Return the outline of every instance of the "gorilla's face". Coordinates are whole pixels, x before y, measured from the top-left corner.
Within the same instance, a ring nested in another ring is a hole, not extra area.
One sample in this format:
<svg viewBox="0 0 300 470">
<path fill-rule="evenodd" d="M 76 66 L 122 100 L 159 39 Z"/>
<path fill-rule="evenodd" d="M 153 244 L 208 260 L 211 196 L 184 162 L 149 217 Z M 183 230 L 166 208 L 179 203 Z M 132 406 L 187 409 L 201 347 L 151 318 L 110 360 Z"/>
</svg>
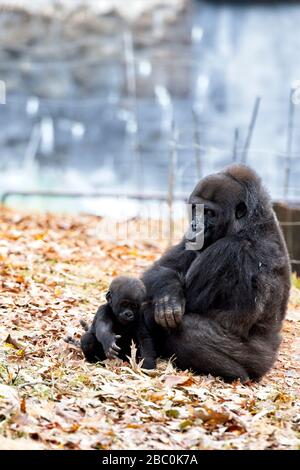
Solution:
<svg viewBox="0 0 300 470">
<path fill-rule="evenodd" d="M 202 204 L 204 207 L 204 247 L 208 246 L 224 236 L 240 232 L 249 223 L 258 203 L 261 190 L 260 185 L 260 181 L 256 175 L 254 179 L 252 170 L 246 167 L 237 165 L 230 167 L 227 171 L 209 176 L 200 181 L 193 191 L 189 199 L 189 203 L 193 205 Z M 251 181 L 251 186 L 247 183 Z M 265 196 L 263 193 L 262 200 Z"/>
<path fill-rule="evenodd" d="M 127 324 L 132 322 L 136 319 L 138 312 L 140 308 L 140 305 L 132 299 L 120 299 L 118 303 L 114 306 L 113 310 L 114 314 L 118 320 L 122 325 L 127 325 Z"/>
<path fill-rule="evenodd" d="M 138 316 L 142 303 L 145 299 L 146 295 L 145 287 L 141 280 L 124 276 L 119 276 L 112 281 L 110 288 L 106 296 L 107 301 L 111 307 L 114 315 L 123 326 L 133 322 Z"/>
<path fill-rule="evenodd" d="M 119 293 L 114 293 L 116 292 L 110 290 L 106 295 L 107 302 L 111 307 L 114 315 L 120 324 L 125 325 L 133 322 L 136 319 L 141 306 L 141 303 L 135 298 L 131 298 L 125 297 L 127 298 L 120 297 Z"/>
</svg>

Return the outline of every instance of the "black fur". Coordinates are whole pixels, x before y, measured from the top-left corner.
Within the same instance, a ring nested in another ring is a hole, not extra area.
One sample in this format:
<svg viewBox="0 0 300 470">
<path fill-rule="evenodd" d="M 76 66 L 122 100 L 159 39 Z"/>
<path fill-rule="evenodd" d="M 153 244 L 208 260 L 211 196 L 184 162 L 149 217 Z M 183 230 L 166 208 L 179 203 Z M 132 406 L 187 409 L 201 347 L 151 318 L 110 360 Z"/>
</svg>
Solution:
<svg viewBox="0 0 300 470">
<path fill-rule="evenodd" d="M 148 302 L 143 311 L 145 337 L 152 336 L 155 343 L 155 353 L 167 358 L 175 355 L 177 365 L 182 368 L 190 368 L 202 373 L 209 373 L 230 380 L 259 379 L 273 366 L 280 343 L 280 332 L 286 311 L 290 286 L 290 268 L 286 246 L 268 195 L 255 172 L 249 168 L 241 165 L 235 165 L 220 173 L 206 177 L 199 183 L 191 194 L 189 203 L 205 205 L 204 247 L 198 251 L 185 250 L 186 239 L 165 253 L 144 275 L 142 279 L 147 289 Z"/>
<path fill-rule="evenodd" d="M 145 298 L 145 288 L 143 284 L 140 280 L 128 277 L 122 276 L 113 280 L 106 297 L 108 302 L 99 308 L 89 329 L 85 322 L 81 322 L 86 332 L 81 338 L 81 348 L 87 361 L 92 362 L 97 362 L 109 358 L 115 358 L 119 356 L 122 359 L 126 360 L 126 356 L 130 355 L 130 351 L 131 341 L 136 339 L 138 327 L 139 315 L 141 305 Z"/>
</svg>

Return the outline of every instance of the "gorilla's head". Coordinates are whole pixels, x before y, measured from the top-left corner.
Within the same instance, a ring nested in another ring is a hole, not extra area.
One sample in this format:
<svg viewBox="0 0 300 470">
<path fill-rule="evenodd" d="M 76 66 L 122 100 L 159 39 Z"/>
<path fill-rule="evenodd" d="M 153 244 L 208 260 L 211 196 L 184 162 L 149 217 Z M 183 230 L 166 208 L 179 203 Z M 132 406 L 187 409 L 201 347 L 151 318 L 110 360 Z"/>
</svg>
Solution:
<svg viewBox="0 0 300 470">
<path fill-rule="evenodd" d="M 125 325 L 134 321 L 138 314 L 142 303 L 144 302 L 146 295 L 146 290 L 144 285 L 141 280 L 135 278 L 124 276 L 119 276 L 113 280 L 106 295 L 107 301 L 111 307 L 114 314 L 117 319 L 121 324 Z"/>
<path fill-rule="evenodd" d="M 241 165 L 234 165 L 227 168 L 223 171 L 206 177 L 198 183 L 189 198 L 189 204 L 195 205 L 200 204 L 204 204 L 204 246 L 207 246 L 221 238 L 227 235 L 237 234 L 268 221 L 273 217 L 273 213 L 270 199 L 268 194 L 262 186 L 261 181 L 257 174 L 247 166 Z"/>
</svg>

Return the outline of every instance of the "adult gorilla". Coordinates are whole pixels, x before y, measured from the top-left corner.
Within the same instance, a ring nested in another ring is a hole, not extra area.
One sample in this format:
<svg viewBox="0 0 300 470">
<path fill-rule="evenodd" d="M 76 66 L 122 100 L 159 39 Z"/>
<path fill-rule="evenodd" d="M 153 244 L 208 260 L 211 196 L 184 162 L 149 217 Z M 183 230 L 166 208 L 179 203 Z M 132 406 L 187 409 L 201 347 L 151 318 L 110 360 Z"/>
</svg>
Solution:
<svg viewBox="0 0 300 470">
<path fill-rule="evenodd" d="M 147 289 L 149 301 L 145 317 L 151 330 L 151 318 L 155 318 L 155 331 L 151 331 L 157 354 L 164 357 L 175 356 L 177 365 L 181 368 L 190 368 L 202 373 L 209 373 L 230 380 L 239 378 L 243 381 L 260 378 L 273 366 L 280 343 L 280 332 L 286 311 L 290 286 L 290 268 L 286 246 L 268 195 L 255 172 L 246 166 L 234 165 L 219 173 L 206 177 L 196 186 L 189 199 L 190 204 L 204 204 L 204 246 L 198 251 L 187 250 L 185 236 L 179 244 L 168 251 L 144 274 L 143 279 Z"/>
</svg>

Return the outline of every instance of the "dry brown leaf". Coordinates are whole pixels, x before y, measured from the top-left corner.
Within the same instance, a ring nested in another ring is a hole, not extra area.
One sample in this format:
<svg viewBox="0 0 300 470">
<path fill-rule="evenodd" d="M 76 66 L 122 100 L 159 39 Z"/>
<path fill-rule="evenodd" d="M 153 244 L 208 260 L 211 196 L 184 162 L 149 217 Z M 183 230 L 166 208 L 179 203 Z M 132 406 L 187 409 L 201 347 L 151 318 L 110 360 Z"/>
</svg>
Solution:
<svg viewBox="0 0 300 470">
<path fill-rule="evenodd" d="M 15 339 L 9 334 L 5 340 L 4 342 L 11 345 L 16 349 L 23 350 L 24 348 L 24 346 Z"/>
<path fill-rule="evenodd" d="M 70 330 L 78 339 L 82 332 L 78 322 L 82 317 L 91 322 L 99 305 L 105 301 L 105 293 L 112 277 L 122 274 L 139 275 L 165 250 L 165 243 L 116 242 L 99 239 L 97 233 L 99 218 L 85 215 L 79 216 L 23 213 L 0 207 L 0 259 L 1 263 L 0 354 L 0 415 L 4 416 L 0 428 L 0 445 L 8 448 L 87 449 L 181 449 L 250 449 L 254 448 L 297 449 L 300 445 L 298 418 L 300 414 L 299 391 L 300 323 L 297 319 L 300 311 L 299 291 L 293 289 L 289 306 L 290 313 L 284 325 L 283 342 L 275 367 L 260 383 L 228 384 L 217 378 L 194 375 L 187 371 L 177 371 L 172 362 L 158 361 L 158 370 L 146 372 L 136 360 L 136 347 L 131 350 L 130 365 L 119 360 L 96 364 L 88 364 L 77 349 L 67 346 L 62 340 Z M 133 240 L 138 221 L 131 221 Z M 3 342 L 10 332 L 7 344 Z M 27 346 L 25 351 L 19 341 Z"/>
<path fill-rule="evenodd" d="M 195 383 L 195 379 L 191 376 L 179 375 L 167 375 L 163 377 L 163 380 L 168 387 L 185 386 L 191 386 Z"/>
<path fill-rule="evenodd" d="M 8 418 L 13 415 L 19 412 L 20 410 L 20 402 L 19 398 L 18 393 L 15 388 L 2 384 L 0 384 L 0 415 L 6 417 L 4 418 Z"/>
</svg>

